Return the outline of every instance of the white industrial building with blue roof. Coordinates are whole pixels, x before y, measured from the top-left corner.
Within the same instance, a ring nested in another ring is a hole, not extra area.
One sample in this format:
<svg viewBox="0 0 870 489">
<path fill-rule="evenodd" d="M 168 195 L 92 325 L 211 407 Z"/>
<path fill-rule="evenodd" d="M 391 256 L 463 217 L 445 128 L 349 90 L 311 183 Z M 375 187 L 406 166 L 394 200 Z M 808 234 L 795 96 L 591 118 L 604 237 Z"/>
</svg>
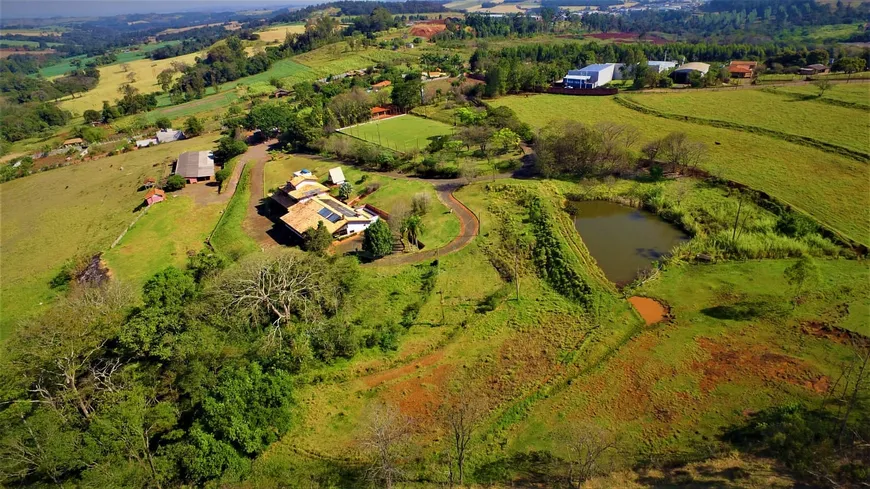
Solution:
<svg viewBox="0 0 870 489">
<path fill-rule="evenodd" d="M 564 87 L 572 89 L 591 89 L 598 88 L 609 83 L 613 80 L 616 65 L 612 63 L 604 64 L 593 64 L 578 70 L 569 70 L 568 74 L 563 78 Z"/>
</svg>

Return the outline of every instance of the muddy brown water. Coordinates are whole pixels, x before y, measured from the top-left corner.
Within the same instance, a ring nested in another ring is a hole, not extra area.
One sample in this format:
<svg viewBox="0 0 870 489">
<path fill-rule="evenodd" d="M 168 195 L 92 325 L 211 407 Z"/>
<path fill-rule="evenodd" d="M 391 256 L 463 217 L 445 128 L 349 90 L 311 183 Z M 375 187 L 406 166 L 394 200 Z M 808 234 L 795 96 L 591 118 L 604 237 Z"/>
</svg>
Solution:
<svg viewBox="0 0 870 489">
<path fill-rule="evenodd" d="M 666 308 L 662 304 L 655 300 L 650 298 L 638 296 L 631 296 L 628 300 L 635 308 L 644 320 L 647 325 L 652 325 L 666 318 L 668 313 Z"/>
<path fill-rule="evenodd" d="M 672 247 L 690 239 L 684 232 L 649 212 L 606 201 L 584 201 L 571 203 L 575 211 L 574 225 L 591 254 L 596 260 L 608 279 L 617 284 L 625 284 L 634 280 L 642 270 L 649 269 L 653 261 L 659 260 L 671 251 Z"/>
</svg>

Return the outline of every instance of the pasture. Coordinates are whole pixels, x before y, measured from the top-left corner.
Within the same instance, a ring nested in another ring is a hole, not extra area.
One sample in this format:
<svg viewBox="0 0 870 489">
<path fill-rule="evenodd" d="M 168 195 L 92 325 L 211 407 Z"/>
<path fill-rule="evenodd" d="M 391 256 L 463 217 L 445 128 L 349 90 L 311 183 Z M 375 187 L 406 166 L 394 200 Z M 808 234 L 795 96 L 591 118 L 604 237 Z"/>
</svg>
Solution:
<svg viewBox="0 0 870 489">
<path fill-rule="evenodd" d="M 292 24 L 290 25 L 275 26 L 265 30 L 256 32 L 259 36 L 259 40 L 270 44 L 275 43 L 280 43 L 284 41 L 287 34 L 292 34 L 303 33 L 305 30 L 305 24 Z"/>
<path fill-rule="evenodd" d="M 357 125 L 342 129 L 341 133 L 379 145 L 400 152 L 419 149 L 426 149 L 432 137 L 451 134 L 454 129 L 450 126 L 438 121 L 410 115 L 403 115 Z"/>
<path fill-rule="evenodd" d="M 155 61 L 148 58 L 128 61 L 129 68 L 126 72 L 122 64 L 115 64 L 99 68 L 100 74 L 99 82 L 95 88 L 74 98 L 65 98 L 58 105 L 64 109 L 68 110 L 79 116 L 86 110 L 90 109 L 99 110 L 104 100 L 113 101 L 120 98 L 119 89 L 122 85 L 128 82 L 128 73 L 135 73 L 135 81 L 131 84 L 142 93 L 160 92 L 161 88 L 157 82 L 157 75 L 162 71 L 170 67 L 173 62 L 193 63 L 196 57 L 201 56 L 201 53 L 191 53 L 186 55 Z"/>
<path fill-rule="evenodd" d="M 419 59 L 421 49 L 409 49 L 404 47 L 394 51 L 390 49 L 382 49 L 374 47 L 351 50 L 346 42 L 338 42 L 292 57 L 293 60 L 312 69 L 317 78 L 323 78 L 356 69 L 364 69 L 382 62 L 400 63 L 405 62 L 415 62 Z"/>
<path fill-rule="evenodd" d="M 3 312 L 0 322 L 0 337 L 5 337 L 23 316 L 37 312 L 57 294 L 48 284 L 68 261 L 106 250 L 136 216 L 136 210 L 143 198 L 138 189 L 145 177 L 160 177 L 167 164 L 183 151 L 213 148 L 214 134 L 199 137 L 61 168 L 0 184 L 0 241 L 3 251 L 0 257 L 3 279 L 0 283 L 0 308 Z M 121 270 L 141 270 L 140 265 L 132 264 Z"/>
<path fill-rule="evenodd" d="M 818 89 L 812 85 L 798 85 L 770 87 L 763 89 L 770 93 L 783 95 L 798 99 L 811 100 L 826 103 L 842 103 L 846 105 L 853 105 L 859 108 L 870 110 L 870 83 L 858 82 L 860 83 L 838 83 L 824 93 L 823 97 L 818 97 Z"/>
<path fill-rule="evenodd" d="M 750 132 L 756 127 L 808 138 L 870 155 L 870 144 L 867 137 L 870 132 L 870 112 L 852 108 L 819 105 L 812 100 L 795 100 L 787 101 L 777 95 L 760 90 L 745 90 L 699 91 L 684 90 L 668 93 L 634 94 L 626 98 L 661 113 L 701 118 L 713 121 L 724 121 L 740 125 Z M 834 92 L 839 88 L 839 84 L 829 91 Z"/>
<path fill-rule="evenodd" d="M 674 267 L 635 292 L 661 300 L 670 306 L 674 320 L 655 329 L 641 332 L 619 350 L 620 354 L 577 378 L 530 408 L 523 421 L 512 427 L 507 435 L 509 450 L 553 450 L 559 431 L 576 424 L 589 423 L 614 430 L 633 452 L 628 461 L 654 454 L 664 459 L 681 457 L 691 446 L 714 446 L 723 428 L 743 422 L 744 412 L 794 400 L 816 402 L 821 399 L 829 382 L 838 376 L 837 365 L 848 357 L 848 346 L 802 330 L 803 324 L 833 307 L 829 298 L 845 301 L 858 315 L 866 317 L 867 265 L 851 261 L 819 261 L 823 278 L 822 292 L 793 312 L 788 304 L 791 291 L 781 273 L 792 261 L 762 261 Z M 851 320 L 833 316 L 831 322 Z"/>
<path fill-rule="evenodd" d="M 610 97 L 581 97 L 543 94 L 531 96 L 510 96 L 494 100 L 491 105 L 511 107 L 520 119 L 539 129 L 569 118 L 591 124 L 606 122 L 629 125 L 638 129 L 642 136 L 637 147 L 654 138 L 660 138 L 672 132 L 684 132 L 692 139 L 707 145 L 707 158 L 700 166 L 711 173 L 736 181 L 767 193 L 811 214 L 822 223 L 861 243 L 870 243 L 868 212 L 870 197 L 866 191 L 866 183 L 870 177 L 870 169 L 866 164 L 830 152 L 744 131 L 725 129 L 661 118 L 635 111 L 620 105 Z M 827 106 L 820 104 L 818 110 L 824 111 Z"/>
</svg>

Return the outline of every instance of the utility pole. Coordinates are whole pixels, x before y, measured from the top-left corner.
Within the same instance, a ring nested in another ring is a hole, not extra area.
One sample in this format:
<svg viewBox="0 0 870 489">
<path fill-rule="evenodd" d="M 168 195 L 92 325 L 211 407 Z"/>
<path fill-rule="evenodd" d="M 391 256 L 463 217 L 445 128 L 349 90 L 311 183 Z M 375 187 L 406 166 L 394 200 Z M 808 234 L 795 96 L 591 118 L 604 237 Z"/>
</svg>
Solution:
<svg viewBox="0 0 870 489">
<path fill-rule="evenodd" d="M 515 250 L 514 271 L 515 274 L 514 279 L 515 281 L 516 299 L 518 303 L 520 300 L 520 288 L 518 266 L 519 262 L 518 251 L 518 240 L 515 240 L 515 247 L 514 252 Z"/>
</svg>

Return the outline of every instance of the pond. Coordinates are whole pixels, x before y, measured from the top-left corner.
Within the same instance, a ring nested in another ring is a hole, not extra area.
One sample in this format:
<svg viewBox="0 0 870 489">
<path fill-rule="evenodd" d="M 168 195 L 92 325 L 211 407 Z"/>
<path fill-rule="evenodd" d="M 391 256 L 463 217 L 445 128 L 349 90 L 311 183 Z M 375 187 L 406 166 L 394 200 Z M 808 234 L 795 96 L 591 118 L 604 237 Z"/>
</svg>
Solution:
<svg viewBox="0 0 870 489">
<path fill-rule="evenodd" d="M 574 224 L 591 254 L 596 260 L 607 278 L 614 283 L 623 284 L 630 282 L 636 278 L 641 270 L 650 268 L 651 263 L 667 254 L 676 245 L 688 240 L 689 236 L 677 228 L 648 212 L 606 201 L 584 201 L 571 203 L 575 211 Z"/>
</svg>

